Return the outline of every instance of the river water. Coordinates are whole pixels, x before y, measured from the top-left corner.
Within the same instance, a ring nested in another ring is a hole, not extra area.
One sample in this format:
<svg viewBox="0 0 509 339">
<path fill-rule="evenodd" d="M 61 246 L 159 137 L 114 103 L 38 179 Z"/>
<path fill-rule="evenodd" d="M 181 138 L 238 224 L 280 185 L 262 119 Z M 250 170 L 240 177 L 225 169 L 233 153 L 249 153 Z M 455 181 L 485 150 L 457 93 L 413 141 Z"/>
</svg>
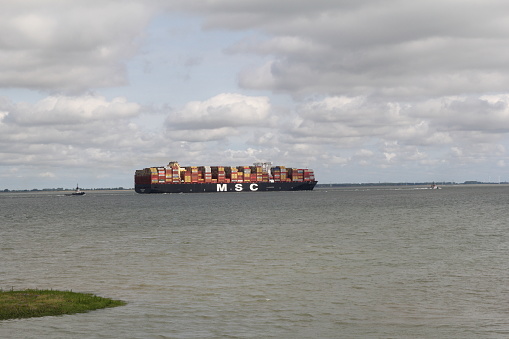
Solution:
<svg viewBox="0 0 509 339">
<path fill-rule="evenodd" d="M 0 338 L 489 338 L 509 338 L 509 187 L 502 185 L 446 187 L 438 191 L 403 187 L 398 189 L 316 189 L 311 192 L 276 192 L 140 195 L 133 192 L 90 192 L 82 197 L 68 197 L 54 192 L 0 193 L 0 289 L 56 289 L 90 293 L 126 301 L 126 306 L 73 315 L 0 321 Z"/>
</svg>

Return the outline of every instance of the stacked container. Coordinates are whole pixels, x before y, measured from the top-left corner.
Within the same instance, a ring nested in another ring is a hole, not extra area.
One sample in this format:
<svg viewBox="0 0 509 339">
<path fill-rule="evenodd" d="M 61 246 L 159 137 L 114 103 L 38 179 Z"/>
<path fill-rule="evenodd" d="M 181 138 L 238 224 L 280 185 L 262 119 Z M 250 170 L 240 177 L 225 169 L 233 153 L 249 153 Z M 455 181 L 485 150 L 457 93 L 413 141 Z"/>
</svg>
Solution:
<svg viewBox="0 0 509 339">
<path fill-rule="evenodd" d="M 152 181 L 151 169 L 150 168 L 146 168 L 142 170 L 136 170 L 135 175 L 135 183 L 144 185 L 153 183 L 157 183 L 158 179 L 157 175 L 157 171 L 154 177 L 154 181 Z"/>
<path fill-rule="evenodd" d="M 280 182 L 281 180 L 281 171 L 279 167 L 274 167 L 276 168 L 272 168 L 271 173 L 272 171 L 272 177 L 275 182 Z"/>
<path fill-rule="evenodd" d="M 269 163 L 257 163 L 252 166 L 239 166 L 235 167 L 215 166 L 203 166 L 199 167 L 195 166 L 181 167 L 176 161 L 172 161 L 165 167 L 152 167 L 141 170 L 136 170 L 135 175 L 135 183 L 140 184 L 156 184 L 165 183 L 169 184 L 184 183 L 245 183 L 267 182 L 271 181 L 278 182 L 302 182 L 315 181 L 314 171 L 310 169 L 287 168 L 284 166 L 277 166 L 271 167 Z"/>
<path fill-rule="evenodd" d="M 230 179 L 230 182 L 236 183 L 242 181 L 239 181 L 238 169 L 235 167 L 225 167 L 225 171 L 226 179 Z"/>
<path fill-rule="evenodd" d="M 254 166 L 250 169 L 252 169 L 251 181 L 254 182 L 258 182 L 263 180 L 263 174 L 262 170 L 263 170 L 261 166 Z"/>
<path fill-rule="evenodd" d="M 305 169 L 304 172 L 304 181 L 314 181 L 314 175 L 313 170 L 307 169 Z"/>
<path fill-rule="evenodd" d="M 180 166 L 177 162 L 173 161 L 175 162 L 170 162 L 166 167 L 166 182 L 169 183 L 179 183 L 181 182 L 180 173 Z"/>
<path fill-rule="evenodd" d="M 152 184 L 157 183 L 158 183 L 158 172 L 157 168 L 153 167 L 152 167 L 149 169 L 151 181 Z"/>
<path fill-rule="evenodd" d="M 188 169 L 190 169 L 191 181 L 193 183 L 198 183 L 199 179 L 198 171 L 198 167 L 194 166 L 192 166 Z"/>
<path fill-rule="evenodd" d="M 289 179 L 287 175 L 287 171 L 286 167 L 282 166 L 281 167 L 281 181 L 285 182 L 286 181 Z"/>
<path fill-rule="evenodd" d="M 217 169 L 217 180 L 219 183 L 223 183 L 226 182 L 226 176 L 224 166 L 218 166 Z"/>
<path fill-rule="evenodd" d="M 250 166 L 238 166 L 239 170 L 243 173 L 243 181 L 248 183 L 251 182 L 251 170 Z"/>
<path fill-rule="evenodd" d="M 205 166 L 200 169 L 203 171 L 204 182 L 207 183 L 211 183 L 212 181 L 212 171 L 210 166 Z"/>
</svg>

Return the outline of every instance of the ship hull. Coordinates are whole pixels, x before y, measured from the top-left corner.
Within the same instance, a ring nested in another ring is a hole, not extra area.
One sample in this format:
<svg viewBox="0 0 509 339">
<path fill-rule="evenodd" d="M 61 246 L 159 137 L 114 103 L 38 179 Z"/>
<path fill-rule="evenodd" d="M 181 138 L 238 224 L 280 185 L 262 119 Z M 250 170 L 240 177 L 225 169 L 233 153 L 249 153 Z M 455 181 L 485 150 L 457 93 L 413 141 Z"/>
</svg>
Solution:
<svg viewBox="0 0 509 339">
<path fill-rule="evenodd" d="M 318 181 L 306 181 L 304 182 L 267 182 L 245 183 L 171 183 L 149 184 L 135 184 L 135 191 L 138 193 L 146 194 L 155 193 L 210 193 L 233 192 L 255 192 L 278 191 L 312 191 Z"/>
</svg>

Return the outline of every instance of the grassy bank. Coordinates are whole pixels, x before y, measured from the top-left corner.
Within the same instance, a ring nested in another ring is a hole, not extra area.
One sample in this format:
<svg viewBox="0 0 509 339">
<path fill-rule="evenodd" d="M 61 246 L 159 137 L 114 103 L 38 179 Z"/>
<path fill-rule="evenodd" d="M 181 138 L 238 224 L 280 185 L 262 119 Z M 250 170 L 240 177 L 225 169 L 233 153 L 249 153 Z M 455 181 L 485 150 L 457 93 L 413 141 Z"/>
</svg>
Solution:
<svg viewBox="0 0 509 339">
<path fill-rule="evenodd" d="M 17 291 L 13 290 L 7 291 L 0 290 L 0 320 L 35 317 L 82 313 L 92 310 L 125 305 L 123 301 L 104 298 L 91 294 L 68 291 L 42 290 L 25 290 Z"/>
</svg>

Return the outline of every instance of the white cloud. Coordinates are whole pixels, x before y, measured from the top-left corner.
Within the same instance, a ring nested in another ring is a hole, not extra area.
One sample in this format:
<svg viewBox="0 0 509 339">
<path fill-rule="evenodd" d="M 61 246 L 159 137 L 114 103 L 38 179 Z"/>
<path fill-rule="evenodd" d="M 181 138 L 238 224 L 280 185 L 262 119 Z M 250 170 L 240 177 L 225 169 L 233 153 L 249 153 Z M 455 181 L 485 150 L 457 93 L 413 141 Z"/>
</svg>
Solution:
<svg viewBox="0 0 509 339">
<path fill-rule="evenodd" d="M 55 178 L 57 177 L 54 173 L 50 172 L 42 172 L 44 173 L 40 173 L 39 176 L 43 178 Z"/>
<path fill-rule="evenodd" d="M 138 42 L 151 15 L 152 8 L 136 1 L 124 1 L 120 7 L 116 1 L 84 1 L 78 0 L 73 2 L 51 1 L 26 1 L 3 4 L 0 18 L 0 87 L 18 87 L 52 91 L 58 90 L 68 92 L 81 91 L 93 88 L 127 84 L 124 62 L 138 49 Z"/>
<path fill-rule="evenodd" d="M 384 153 L 385 157 L 387 161 L 387 162 L 391 162 L 393 158 L 397 157 L 396 156 L 396 154 L 394 153 Z"/>
<path fill-rule="evenodd" d="M 126 98 L 115 98 L 108 102 L 104 97 L 88 95 L 75 97 L 63 96 L 51 96 L 43 99 L 35 104 L 21 103 L 17 105 L 16 109 L 8 113 L 6 120 L 14 124 L 26 126 L 49 125 L 73 125 L 91 123 L 97 121 L 106 121 L 134 117 L 138 115 L 140 110 L 140 105 L 127 102 Z"/>
<path fill-rule="evenodd" d="M 196 141 L 216 140 L 229 137 L 238 134 L 237 128 L 248 127 L 265 126 L 269 123 L 270 104 L 267 97 L 253 97 L 229 93 L 223 93 L 204 101 L 190 102 L 183 107 L 169 114 L 166 121 L 166 125 L 169 131 L 169 137 L 175 140 Z"/>
<path fill-rule="evenodd" d="M 120 154 L 132 148 L 142 148 L 144 143 L 141 131 L 128 120 L 139 115 L 140 106 L 134 103 L 130 103 L 124 98 L 118 98 L 108 101 L 103 97 L 90 95 L 81 97 L 70 97 L 60 96 L 48 97 L 33 104 L 27 103 L 12 104 L 5 101 L 0 109 L 4 111 L 2 121 L 0 125 L 0 164 L 65 164 L 69 165 L 78 164 L 88 167 L 96 165 L 87 158 L 87 151 L 94 148 L 106 151 L 112 148 L 118 149 Z M 115 159 L 111 154 L 107 157 L 102 157 L 102 161 Z"/>
<path fill-rule="evenodd" d="M 351 96 L 372 93 L 393 97 L 402 97 L 428 95 L 449 95 L 459 93 L 475 93 L 499 90 L 509 85 L 507 59 L 509 55 L 507 28 L 508 4 L 494 1 L 461 3 L 459 11 L 457 1 L 436 1 L 423 3 L 404 1 L 377 2 L 373 1 L 339 2 L 322 1 L 310 3 L 291 1 L 280 1 L 276 3 L 215 1 L 199 5 L 180 5 L 204 14 L 207 28 L 246 29 L 257 29 L 264 33 L 266 38 L 244 40 L 231 49 L 243 53 L 249 52 L 263 55 L 272 60 L 255 70 L 245 70 L 240 83 L 249 88 L 285 91 L 293 95 L 305 93 L 344 94 Z M 259 74 L 259 79 L 252 79 L 252 74 Z"/>
<path fill-rule="evenodd" d="M 355 153 L 357 157 L 367 158 L 372 157 L 374 154 L 374 152 L 370 150 L 366 149 L 361 149 Z"/>
</svg>

